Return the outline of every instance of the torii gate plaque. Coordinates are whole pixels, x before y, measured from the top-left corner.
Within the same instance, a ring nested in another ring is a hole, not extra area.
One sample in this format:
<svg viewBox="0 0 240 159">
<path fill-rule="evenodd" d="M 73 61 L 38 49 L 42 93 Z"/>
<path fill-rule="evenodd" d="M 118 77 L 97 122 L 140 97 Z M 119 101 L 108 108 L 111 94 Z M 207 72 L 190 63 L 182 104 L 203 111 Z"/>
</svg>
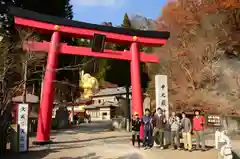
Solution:
<svg viewBox="0 0 240 159">
<path fill-rule="evenodd" d="M 93 56 L 101 58 L 108 58 L 124 60 L 129 60 L 131 63 L 131 72 L 132 94 L 132 112 L 138 112 L 141 118 L 143 113 L 142 92 L 140 83 L 140 61 L 158 63 L 158 58 L 152 55 L 139 52 L 138 44 L 145 46 L 161 46 L 165 44 L 171 33 L 167 32 L 147 31 L 129 29 L 98 25 L 81 22 L 58 18 L 53 16 L 45 15 L 30 11 L 14 7 L 9 7 L 9 13 L 14 16 L 14 21 L 16 26 L 29 27 L 52 35 L 50 42 L 25 41 L 23 48 L 26 50 L 30 50 L 36 52 L 42 51 L 48 52 L 47 65 L 43 85 L 43 91 L 38 119 L 38 123 L 37 136 L 35 142 L 37 144 L 48 144 L 50 141 L 50 135 L 52 116 L 52 111 L 54 96 L 54 81 L 56 77 L 56 73 L 55 70 L 57 66 L 57 61 L 59 53 L 86 56 Z M 61 34 L 68 35 L 68 36 L 92 39 L 95 34 L 100 34 L 106 36 L 106 42 L 119 43 L 126 43 L 131 45 L 130 51 L 121 52 L 121 51 L 105 50 L 101 52 L 93 52 L 90 48 L 70 46 L 60 42 L 61 40 Z M 141 136 L 143 136 L 142 131 L 141 132 Z"/>
</svg>

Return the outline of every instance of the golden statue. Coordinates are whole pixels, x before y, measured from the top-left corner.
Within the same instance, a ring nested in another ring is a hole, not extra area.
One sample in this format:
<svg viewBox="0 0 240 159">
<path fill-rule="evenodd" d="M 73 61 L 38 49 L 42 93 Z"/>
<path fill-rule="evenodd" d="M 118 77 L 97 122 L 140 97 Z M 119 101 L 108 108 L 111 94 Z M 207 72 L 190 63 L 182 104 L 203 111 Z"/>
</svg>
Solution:
<svg viewBox="0 0 240 159">
<path fill-rule="evenodd" d="M 80 74 L 80 80 L 79 85 L 80 83 L 80 88 L 82 88 L 83 89 L 82 98 L 87 99 L 92 96 L 94 92 L 98 90 L 99 86 L 97 79 L 89 74 L 90 73 L 84 73 L 84 71 L 81 71 Z"/>
</svg>

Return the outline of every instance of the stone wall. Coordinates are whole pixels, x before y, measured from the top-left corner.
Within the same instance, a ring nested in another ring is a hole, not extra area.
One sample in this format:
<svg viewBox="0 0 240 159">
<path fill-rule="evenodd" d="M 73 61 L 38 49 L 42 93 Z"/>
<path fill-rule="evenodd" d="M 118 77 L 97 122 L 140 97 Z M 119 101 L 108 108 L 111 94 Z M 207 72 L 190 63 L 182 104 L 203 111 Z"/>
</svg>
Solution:
<svg viewBox="0 0 240 159">
<path fill-rule="evenodd" d="M 227 130 L 231 132 L 240 132 L 240 116 L 227 116 L 226 119 Z"/>
</svg>

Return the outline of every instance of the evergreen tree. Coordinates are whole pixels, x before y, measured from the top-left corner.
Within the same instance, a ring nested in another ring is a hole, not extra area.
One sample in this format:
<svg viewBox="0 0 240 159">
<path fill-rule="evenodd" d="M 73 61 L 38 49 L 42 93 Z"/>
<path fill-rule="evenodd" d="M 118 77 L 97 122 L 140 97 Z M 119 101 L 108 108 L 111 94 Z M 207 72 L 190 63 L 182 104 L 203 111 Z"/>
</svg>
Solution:
<svg viewBox="0 0 240 159">
<path fill-rule="evenodd" d="M 131 28 L 131 22 L 129 18 L 127 13 L 125 13 L 123 23 L 121 26 L 125 28 Z"/>
</svg>

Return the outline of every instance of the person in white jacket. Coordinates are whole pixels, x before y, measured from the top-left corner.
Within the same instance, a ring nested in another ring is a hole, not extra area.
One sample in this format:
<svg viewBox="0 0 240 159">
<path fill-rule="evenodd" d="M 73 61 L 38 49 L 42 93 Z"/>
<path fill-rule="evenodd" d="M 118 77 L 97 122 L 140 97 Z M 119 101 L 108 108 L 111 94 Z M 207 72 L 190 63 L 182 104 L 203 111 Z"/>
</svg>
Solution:
<svg viewBox="0 0 240 159">
<path fill-rule="evenodd" d="M 220 151 L 220 155 L 222 159 L 231 159 L 233 158 L 232 149 L 230 138 L 226 135 L 226 131 L 222 131 L 220 135 L 219 141 L 220 140 L 225 142 L 225 144 L 221 147 Z"/>
</svg>

